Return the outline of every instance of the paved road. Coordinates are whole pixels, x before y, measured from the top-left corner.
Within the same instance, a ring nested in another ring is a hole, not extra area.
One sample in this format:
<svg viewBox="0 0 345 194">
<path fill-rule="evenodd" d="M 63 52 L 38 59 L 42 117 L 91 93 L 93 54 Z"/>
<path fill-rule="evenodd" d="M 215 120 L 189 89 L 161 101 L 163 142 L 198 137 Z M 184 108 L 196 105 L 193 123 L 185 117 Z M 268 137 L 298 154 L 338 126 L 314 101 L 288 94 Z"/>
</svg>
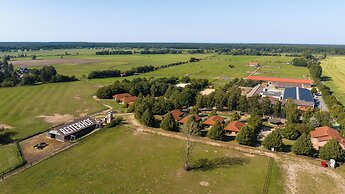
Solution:
<svg viewBox="0 0 345 194">
<path fill-rule="evenodd" d="M 329 110 L 326 104 L 325 103 L 323 98 L 322 95 L 318 95 L 317 98 L 316 102 L 317 104 L 317 108 L 322 109 L 324 111 L 330 112 L 329 111 Z"/>
</svg>

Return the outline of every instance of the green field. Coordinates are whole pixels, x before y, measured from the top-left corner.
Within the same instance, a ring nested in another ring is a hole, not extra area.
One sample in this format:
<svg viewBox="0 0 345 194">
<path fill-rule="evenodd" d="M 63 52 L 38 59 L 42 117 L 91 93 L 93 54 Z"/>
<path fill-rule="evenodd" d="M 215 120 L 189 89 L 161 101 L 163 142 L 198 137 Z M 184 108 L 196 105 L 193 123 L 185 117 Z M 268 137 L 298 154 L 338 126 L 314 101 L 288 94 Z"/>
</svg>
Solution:
<svg viewBox="0 0 345 194">
<path fill-rule="evenodd" d="M 258 156 L 247 156 L 242 153 L 219 148 L 196 144 L 194 152 L 194 159 L 227 157 L 238 157 L 248 161 L 242 165 L 235 164 L 225 167 L 220 167 L 212 169 L 186 172 L 182 170 L 183 162 L 182 158 L 184 145 L 184 141 L 133 131 L 122 127 L 104 130 L 86 138 L 78 145 L 35 166 L 0 183 L 1 193 L 127 193 L 246 193 L 262 193 L 269 158 Z M 272 172 L 274 179 L 269 186 L 271 193 L 282 193 L 282 179 L 280 170 L 274 164 Z M 202 182 L 208 186 L 201 186 Z"/>
<path fill-rule="evenodd" d="M 207 59 L 200 62 L 177 66 L 152 72 L 150 72 L 143 75 L 148 77 L 152 76 L 157 77 L 177 76 L 180 77 L 187 75 L 193 78 L 205 78 L 217 84 L 223 84 L 227 82 L 233 78 L 243 78 L 247 76 L 257 68 L 246 66 L 251 61 L 259 61 L 263 67 L 260 71 L 254 75 L 267 76 L 277 77 L 300 78 L 306 78 L 309 74 L 308 69 L 303 67 L 299 68 L 297 72 L 295 67 L 286 63 L 293 59 L 289 57 L 255 56 L 240 56 L 222 55 L 218 55 L 218 56 Z M 229 65 L 233 65 L 235 67 L 230 69 Z"/>
<path fill-rule="evenodd" d="M 328 85 L 338 98 L 344 105 L 345 101 L 345 84 L 344 86 L 345 78 L 345 57 L 343 56 L 339 57 L 339 56 L 336 57 L 330 56 L 323 60 L 321 64 L 323 69 L 323 76 L 324 76 L 328 77 L 329 81 L 324 82 Z"/>
<path fill-rule="evenodd" d="M 97 89 L 97 85 L 91 84 L 86 81 L 81 81 L 77 82 L 48 84 L 41 85 L 9 88 L 0 88 L 0 123 L 8 125 L 15 128 L 8 130 L 15 133 L 13 136 L 14 139 L 23 138 L 44 130 L 53 125 L 44 121 L 42 118 L 36 118 L 43 115 L 48 116 L 54 116 L 54 114 L 58 114 L 62 115 L 67 114 L 73 115 L 76 117 L 86 113 L 92 113 L 106 109 L 101 104 L 93 100 L 92 96 L 94 95 Z"/>
<path fill-rule="evenodd" d="M 6 171 L 22 163 L 22 160 L 15 144 L 7 144 L 9 145 L 4 145 L 0 146 L 0 173 L 4 171 Z"/>
</svg>

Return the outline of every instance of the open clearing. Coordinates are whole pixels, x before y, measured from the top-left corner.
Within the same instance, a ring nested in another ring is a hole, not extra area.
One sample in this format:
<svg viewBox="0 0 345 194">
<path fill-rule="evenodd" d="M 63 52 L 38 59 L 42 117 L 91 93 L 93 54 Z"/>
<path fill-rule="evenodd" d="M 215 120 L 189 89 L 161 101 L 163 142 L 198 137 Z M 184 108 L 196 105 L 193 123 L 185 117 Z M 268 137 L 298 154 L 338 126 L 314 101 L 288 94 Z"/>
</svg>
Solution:
<svg viewBox="0 0 345 194">
<path fill-rule="evenodd" d="M 326 85 L 330 87 L 340 101 L 344 104 L 345 102 L 345 84 L 344 86 L 345 78 L 345 57 L 343 56 L 335 56 L 337 57 L 332 56 L 328 56 L 325 60 L 323 60 L 321 64 L 323 69 L 323 75 L 326 76 Z"/>
<path fill-rule="evenodd" d="M 247 164 L 215 168 L 215 169 L 184 172 L 182 168 L 184 141 L 137 132 L 122 127 L 118 128 L 107 129 L 86 138 L 78 145 L 39 164 L 0 183 L 3 193 L 123 193 L 169 193 L 173 191 L 177 193 L 262 193 L 269 158 L 260 156 L 248 157 L 241 153 L 219 148 L 196 144 L 194 159 L 208 158 L 209 159 L 221 157 L 238 157 L 247 160 Z M 270 186 L 270 193 L 282 193 L 282 183 L 280 171 L 274 166 L 272 173 L 275 179 Z"/>
<path fill-rule="evenodd" d="M 22 160 L 15 144 L 9 144 L 7 145 L 1 145 L 0 148 L 0 173 L 4 171 L 6 171 L 22 163 Z"/>
</svg>

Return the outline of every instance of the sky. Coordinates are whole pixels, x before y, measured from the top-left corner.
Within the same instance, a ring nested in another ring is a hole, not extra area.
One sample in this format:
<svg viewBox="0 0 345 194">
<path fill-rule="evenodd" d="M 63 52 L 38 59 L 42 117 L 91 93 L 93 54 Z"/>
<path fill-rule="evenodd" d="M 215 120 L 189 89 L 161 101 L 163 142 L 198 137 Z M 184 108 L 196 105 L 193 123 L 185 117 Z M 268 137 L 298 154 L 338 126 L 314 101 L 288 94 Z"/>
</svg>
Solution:
<svg viewBox="0 0 345 194">
<path fill-rule="evenodd" d="M 345 44 L 345 0 L 339 0 L 0 0 L 0 42 L 18 41 L 36 41 L 40 42 L 59 41 L 114 42 L 189 42 L 212 43 L 262 43 L 315 44 Z"/>
</svg>

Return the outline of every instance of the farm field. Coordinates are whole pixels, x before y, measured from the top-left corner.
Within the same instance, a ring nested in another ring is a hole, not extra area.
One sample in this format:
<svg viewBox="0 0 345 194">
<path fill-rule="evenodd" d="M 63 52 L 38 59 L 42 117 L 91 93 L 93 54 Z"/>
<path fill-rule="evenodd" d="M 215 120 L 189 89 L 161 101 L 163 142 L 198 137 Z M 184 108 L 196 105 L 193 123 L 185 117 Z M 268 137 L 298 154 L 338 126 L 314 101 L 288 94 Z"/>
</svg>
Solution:
<svg viewBox="0 0 345 194">
<path fill-rule="evenodd" d="M 153 55 L 99 55 L 92 54 L 88 55 L 80 55 L 66 56 L 62 59 L 58 56 L 45 56 L 41 57 L 42 60 L 36 60 L 36 61 L 29 60 L 26 62 L 35 66 L 35 68 L 39 68 L 50 63 L 54 66 L 59 73 L 67 75 L 74 75 L 80 78 L 84 75 L 88 75 L 92 71 L 96 70 L 100 70 L 117 69 L 123 71 L 132 69 L 133 67 L 137 67 L 147 65 L 158 66 L 173 63 L 180 61 L 188 61 L 191 57 L 200 58 L 204 58 L 210 55 L 202 54 L 175 54 Z M 18 61 L 14 61 L 13 64 L 20 62 Z M 23 64 L 19 64 L 18 67 L 23 66 Z M 25 61 L 21 62 L 25 64 Z M 37 64 L 34 64 L 35 61 Z M 41 63 L 43 65 L 39 65 Z"/>
<path fill-rule="evenodd" d="M 269 158 L 258 156 L 248 156 L 242 153 L 229 150 L 196 144 L 193 157 L 194 160 L 205 158 L 211 159 L 228 156 L 243 159 L 242 165 L 234 164 L 225 167 L 184 172 L 182 168 L 184 141 L 133 131 L 123 127 L 119 127 L 101 131 L 82 140 L 80 144 L 62 153 L 42 162 L 23 172 L 13 176 L 0 183 L 1 193 L 129 193 L 169 193 L 173 191 L 179 193 L 262 193 Z M 283 193 L 282 177 L 279 167 L 274 163 L 272 170 L 272 180 L 269 186 L 269 193 Z"/>
<path fill-rule="evenodd" d="M 296 71 L 294 66 L 285 63 L 292 61 L 292 58 L 288 57 L 257 56 L 241 56 L 221 55 L 209 58 L 200 62 L 177 66 L 143 74 L 148 77 L 150 76 L 159 77 L 176 76 L 181 77 L 187 75 L 193 78 L 205 78 L 219 85 L 223 84 L 227 82 L 233 78 L 243 78 L 247 76 L 257 68 L 246 66 L 251 61 L 259 61 L 263 66 L 261 70 L 254 75 L 267 76 L 277 77 L 300 78 L 306 78 L 309 74 L 308 69 L 303 67 Z M 230 69 L 229 65 L 233 65 L 235 67 Z"/>
<path fill-rule="evenodd" d="M 6 145 L 1 145 L 0 148 L 0 173 L 8 170 L 22 163 L 22 160 L 15 144 L 10 144 Z"/>
<path fill-rule="evenodd" d="M 322 61 L 321 65 L 323 69 L 323 75 L 330 78 L 325 83 L 325 84 L 330 87 L 340 101 L 344 104 L 345 102 L 345 84 L 344 86 L 345 78 L 345 56 L 336 56 L 338 57 L 333 56 L 329 56 L 329 57 Z"/>
</svg>

